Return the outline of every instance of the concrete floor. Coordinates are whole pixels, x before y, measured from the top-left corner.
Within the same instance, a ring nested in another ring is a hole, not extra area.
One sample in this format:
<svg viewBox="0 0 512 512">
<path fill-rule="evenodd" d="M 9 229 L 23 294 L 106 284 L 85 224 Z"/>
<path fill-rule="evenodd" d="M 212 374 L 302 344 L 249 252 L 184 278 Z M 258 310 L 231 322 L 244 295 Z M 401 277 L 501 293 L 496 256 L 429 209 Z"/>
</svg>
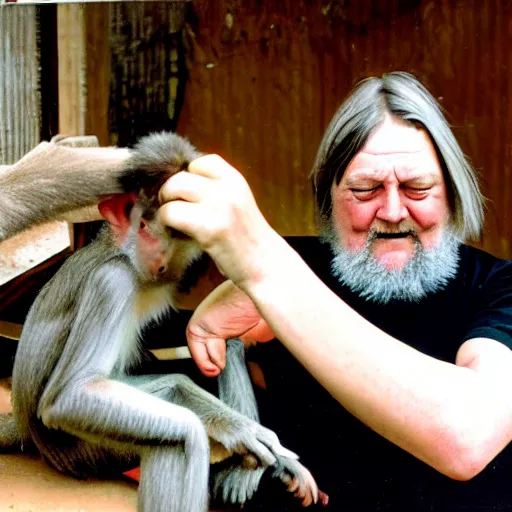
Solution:
<svg viewBox="0 0 512 512">
<path fill-rule="evenodd" d="M 35 512 L 98 512 L 102 511 L 115 512 L 135 512 L 137 499 L 137 484 L 126 481 L 102 481 L 96 480 L 78 481 L 58 473 L 52 469 L 40 459 L 26 455 L 0 455 L 0 511 Z"/>
</svg>

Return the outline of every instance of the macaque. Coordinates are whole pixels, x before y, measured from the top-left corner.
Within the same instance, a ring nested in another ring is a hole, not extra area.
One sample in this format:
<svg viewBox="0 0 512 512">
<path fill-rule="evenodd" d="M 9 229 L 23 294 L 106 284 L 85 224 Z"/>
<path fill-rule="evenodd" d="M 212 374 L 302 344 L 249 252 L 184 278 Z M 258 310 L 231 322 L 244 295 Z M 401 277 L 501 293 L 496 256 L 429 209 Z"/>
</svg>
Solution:
<svg viewBox="0 0 512 512">
<path fill-rule="evenodd" d="M 273 467 L 274 473 L 306 506 L 317 501 L 319 492 L 310 472 L 298 462 L 296 455 L 283 447 L 274 433 L 258 423 L 254 396 L 245 365 L 243 344 L 237 340 L 229 341 L 227 370 L 219 378 L 220 400 L 195 384 L 185 375 L 128 376 L 127 371 L 140 357 L 139 332 L 147 322 L 157 319 L 176 304 L 182 280 L 192 262 L 202 255 L 201 247 L 194 240 L 161 224 L 157 216 L 159 187 L 174 173 L 187 168 L 189 162 L 200 155 L 189 142 L 173 134 L 155 134 L 144 139 L 133 149 L 121 175 L 114 176 L 123 192 L 105 197 L 99 204 L 99 210 L 107 222 L 96 240 L 70 257 L 38 295 L 26 318 L 14 364 L 12 395 L 14 421 L 4 417 L 0 424 L 0 450 L 21 443 L 33 444 L 51 466 L 74 477 L 111 476 L 141 465 L 141 477 L 138 498 L 138 510 L 150 512 L 205 512 L 209 506 L 209 464 L 228 460 L 224 470 L 214 473 L 213 491 L 227 502 L 243 504 L 255 491 L 265 468 Z M 29 194 L 22 199 L 30 209 L 31 198 Z M 65 193 L 71 193 L 74 184 L 67 182 Z M 7 232 L 17 231 L 15 224 Z M 83 187 L 89 186 L 83 176 Z"/>
</svg>

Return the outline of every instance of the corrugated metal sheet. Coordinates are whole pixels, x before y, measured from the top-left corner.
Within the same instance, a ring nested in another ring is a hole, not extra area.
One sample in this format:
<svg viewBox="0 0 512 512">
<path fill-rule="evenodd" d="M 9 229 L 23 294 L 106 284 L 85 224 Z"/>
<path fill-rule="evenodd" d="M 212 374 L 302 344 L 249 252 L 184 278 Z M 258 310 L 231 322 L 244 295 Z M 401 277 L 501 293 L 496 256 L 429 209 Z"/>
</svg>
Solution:
<svg viewBox="0 0 512 512">
<path fill-rule="evenodd" d="M 246 174 L 261 207 L 271 222 L 283 234 L 314 234 L 313 205 L 307 176 L 323 131 L 332 115 L 353 84 L 360 78 L 393 70 L 405 70 L 415 73 L 435 95 L 448 112 L 457 137 L 481 174 L 484 193 L 489 198 L 486 228 L 481 245 L 499 256 L 512 257 L 512 188 L 510 160 L 512 156 L 512 2 L 504 0 L 363 0 L 257 1 L 196 0 L 197 27 L 189 27 L 189 77 L 179 129 L 204 150 L 219 152 Z"/>
<path fill-rule="evenodd" d="M 13 163 L 31 149 L 39 142 L 40 130 L 39 60 L 38 55 L 36 12 L 36 8 L 25 6 L 11 9 L 5 8 L 0 8 L 0 164 L 6 164 Z"/>
</svg>

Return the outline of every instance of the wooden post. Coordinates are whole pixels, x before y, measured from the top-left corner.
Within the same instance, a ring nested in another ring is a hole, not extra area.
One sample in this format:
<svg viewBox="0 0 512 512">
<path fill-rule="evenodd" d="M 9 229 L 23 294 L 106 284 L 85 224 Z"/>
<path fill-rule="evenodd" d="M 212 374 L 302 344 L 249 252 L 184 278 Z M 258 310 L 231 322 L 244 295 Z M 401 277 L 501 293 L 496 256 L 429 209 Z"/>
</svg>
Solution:
<svg viewBox="0 0 512 512">
<path fill-rule="evenodd" d="M 59 5 L 57 10 L 59 95 L 59 133 L 70 135 L 97 135 L 101 145 L 109 145 L 108 114 L 109 83 L 110 77 L 109 27 L 109 4 L 69 4 Z"/>
<path fill-rule="evenodd" d="M 57 9 L 58 73 L 59 97 L 59 133 L 67 135 L 96 135 L 102 146 L 109 145 L 108 106 L 110 83 L 110 66 L 109 35 L 110 5 L 103 3 L 97 4 L 59 4 Z M 84 224 L 70 224 L 71 247 L 74 251 L 85 244 L 87 229 Z"/>
</svg>

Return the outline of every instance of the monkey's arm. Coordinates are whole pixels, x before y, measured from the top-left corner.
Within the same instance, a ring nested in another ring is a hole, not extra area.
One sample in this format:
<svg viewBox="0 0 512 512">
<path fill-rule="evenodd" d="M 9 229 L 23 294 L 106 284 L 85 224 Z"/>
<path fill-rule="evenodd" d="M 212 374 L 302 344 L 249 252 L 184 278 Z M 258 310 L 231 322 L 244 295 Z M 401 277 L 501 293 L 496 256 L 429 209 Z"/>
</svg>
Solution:
<svg viewBox="0 0 512 512">
<path fill-rule="evenodd" d="M 134 277 L 129 267 L 120 259 L 103 264 L 93 271 L 77 296 L 78 303 L 73 324 L 70 329 L 63 352 L 46 386 L 38 407 L 38 414 L 47 427 L 61 429 L 87 440 L 109 439 L 133 443 L 175 442 L 183 435 L 189 426 L 202 427 L 194 413 L 146 394 L 123 383 L 107 379 L 120 360 L 123 352 L 136 349 L 136 339 L 132 339 L 127 333 L 136 333 L 134 314 L 131 310 L 135 291 Z M 23 336 L 37 336 L 39 326 L 49 322 L 47 306 L 43 302 L 39 311 L 25 328 Z"/>
<path fill-rule="evenodd" d="M 112 147 L 105 148 L 95 147 L 75 147 L 64 139 L 42 143 L 13 165 L 0 167 L 0 242 L 32 226 L 61 218 L 68 212 L 97 203 L 101 196 L 123 191 L 118 179 L 130 156 L 130 150 Z"/>
</svg>

